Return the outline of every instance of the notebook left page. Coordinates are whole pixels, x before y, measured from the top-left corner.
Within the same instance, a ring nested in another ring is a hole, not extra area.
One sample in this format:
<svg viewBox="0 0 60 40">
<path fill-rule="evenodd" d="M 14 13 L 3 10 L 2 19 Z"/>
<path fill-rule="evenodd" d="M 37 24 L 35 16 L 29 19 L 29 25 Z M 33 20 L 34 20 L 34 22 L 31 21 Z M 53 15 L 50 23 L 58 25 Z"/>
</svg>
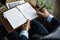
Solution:
<svg viewBox="0 0 60 40">
<path fill-rule="evenodd" d="M 13 8 L 13 9 L 7 11 L 3 13 L 4 17 L 8 20 L 11 25 L 13 29 L 15 29 L 25 23 L 27 19 L 25 19 L 23 15 L 22 16 L 21 12 L 19 12 L 17 8 Z"/>
</svg>

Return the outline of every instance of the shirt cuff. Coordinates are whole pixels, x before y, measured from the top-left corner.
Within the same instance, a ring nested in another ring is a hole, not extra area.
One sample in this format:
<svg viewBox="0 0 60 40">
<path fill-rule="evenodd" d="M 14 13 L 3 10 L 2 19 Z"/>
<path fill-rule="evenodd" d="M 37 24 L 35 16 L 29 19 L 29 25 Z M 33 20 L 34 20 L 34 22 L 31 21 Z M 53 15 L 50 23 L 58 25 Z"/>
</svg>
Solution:
<svg viewBox="0 0 60 40">
<path fill-rule="evenodd" d="M 48 22 L 50 23 L 54 16 L 53 15 L 49 15 L 47 19 Z"/>
<path fill-rule="evenodd" d="M 20 36 L 24 35 L 25 36 L 28 38 L 30 38 L 28 36 L 28 32 L 26 30 L 22 30 L 24 31 L 21 31 Z"/>
</svg>

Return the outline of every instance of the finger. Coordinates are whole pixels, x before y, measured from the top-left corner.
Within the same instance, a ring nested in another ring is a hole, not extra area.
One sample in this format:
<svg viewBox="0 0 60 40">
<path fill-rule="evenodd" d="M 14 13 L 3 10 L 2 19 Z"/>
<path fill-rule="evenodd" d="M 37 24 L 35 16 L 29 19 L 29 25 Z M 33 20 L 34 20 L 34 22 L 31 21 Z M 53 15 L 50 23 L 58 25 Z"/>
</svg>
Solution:
<svg viewBox="0 0 60 40">
<path fill-rule="evenodd" d="M 38 9 L 36 12 L 37 13 L 39 13 Z"/>
<path fill-rule="evenodd" d="M 39 13 L 39 15 L 43 15 L 43 13 L 39 11 L 38 15 Z"/>
<path fill-rule="evenodd" d="M 26 27 L 29 28 L 30 26 L 30 20 L 28 20 L 27 23 Z"/>
<path fill-rule="evenodd" d="M 48 9 L 44 8 L 42 10 L 45 14 L 47 10 Z"/>
<path fill-rule="evenodd" d="M 27 23 L 27 25 L 30 25 L 30 20 L 28 18 Z"/>
<path fill-rule="evenodd" d="M 28 18 L 26 25 L 26 29 L 29 30 L 30 28 L 30 20 Z"/>
</svg>

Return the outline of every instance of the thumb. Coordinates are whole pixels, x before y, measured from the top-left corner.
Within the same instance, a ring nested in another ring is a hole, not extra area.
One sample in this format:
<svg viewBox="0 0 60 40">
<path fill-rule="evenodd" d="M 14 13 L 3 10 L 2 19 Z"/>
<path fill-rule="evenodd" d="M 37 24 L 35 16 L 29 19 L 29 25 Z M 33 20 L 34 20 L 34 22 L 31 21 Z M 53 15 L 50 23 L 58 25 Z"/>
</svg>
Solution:
<svg viewBox="0 0 60 40">
<path fill-rule="evenodd" d="M 30 20 L 28 18 L 27 23 L 27 28 L 30 24 Z"/>
<path fill-rule="evenodd" d="M 30 20 L 28 18 L 27 23 L 27 25 L 26 26 L 28 31 L 30 28 Z"/>
<path fill-rule="evenodd" d="M 31 23 L 30 22 L 29 18 L 27 21 L 27 24 Z"/>
</svg>

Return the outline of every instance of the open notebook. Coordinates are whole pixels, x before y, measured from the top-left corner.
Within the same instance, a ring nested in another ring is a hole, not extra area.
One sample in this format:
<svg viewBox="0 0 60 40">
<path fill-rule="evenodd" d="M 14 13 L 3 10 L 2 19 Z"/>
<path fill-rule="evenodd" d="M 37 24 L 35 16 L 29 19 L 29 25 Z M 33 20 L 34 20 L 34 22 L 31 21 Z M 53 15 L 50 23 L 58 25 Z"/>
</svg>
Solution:
<svg viewBox="0 0 60 40">
<path fill-rule="evenodd" d="M 38 17 L 37 13 L 36 15 L 36 10 L 28 3 L 24 3 L 26 4 L 20 5 L 18 6 L 5 12 L 4 11 L 3 15 L 8 21 L 11 25 L 13 29 L 15 29 L 20 26 L 24 24 L 27 20 L 28 19 L 32 20 Z"/>
</svg>

